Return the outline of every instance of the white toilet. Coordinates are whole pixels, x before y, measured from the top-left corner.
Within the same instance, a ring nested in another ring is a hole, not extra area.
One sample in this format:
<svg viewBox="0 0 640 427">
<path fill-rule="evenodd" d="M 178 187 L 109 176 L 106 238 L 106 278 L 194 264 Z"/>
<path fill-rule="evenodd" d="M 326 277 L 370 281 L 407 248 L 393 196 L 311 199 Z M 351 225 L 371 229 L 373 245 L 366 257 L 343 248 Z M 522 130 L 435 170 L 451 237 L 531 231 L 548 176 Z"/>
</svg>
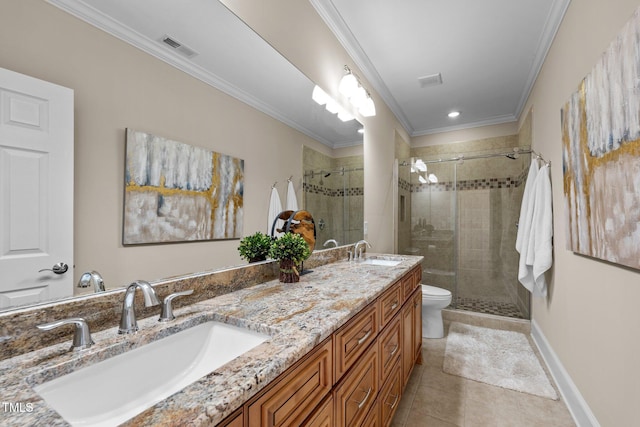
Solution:
<svg viewBox="0 0 640 427">
<path fill-rule="evenodd" d="M 442 315 L 442 309 L 446 307 L 451 303 L 452 295 L 450 291 L 438 287 L 427 285 L 421 285 L 422 289 L 422 336 L 425 338 L 442 338 L 444 335 L 444 331 Z"/>
</svg>

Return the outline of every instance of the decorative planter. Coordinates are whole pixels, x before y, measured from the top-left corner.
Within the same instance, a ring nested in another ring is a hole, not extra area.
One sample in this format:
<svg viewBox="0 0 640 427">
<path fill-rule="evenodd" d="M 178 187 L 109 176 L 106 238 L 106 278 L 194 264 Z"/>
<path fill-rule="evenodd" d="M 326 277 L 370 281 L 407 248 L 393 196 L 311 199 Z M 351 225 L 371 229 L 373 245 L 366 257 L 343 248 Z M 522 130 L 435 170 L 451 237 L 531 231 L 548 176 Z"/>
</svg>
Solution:
<svg viewBox="0 0 640 427">
<path fill-rule="evenodd" d="M 280 262 L 280 271 L 279 278 L 280 282 L 286 283 L 290 283 L 299 282 L 300 276 L 299 266 L 296 265 L 293 260 L 289 259 L 281 259 Z"/>
</svg>

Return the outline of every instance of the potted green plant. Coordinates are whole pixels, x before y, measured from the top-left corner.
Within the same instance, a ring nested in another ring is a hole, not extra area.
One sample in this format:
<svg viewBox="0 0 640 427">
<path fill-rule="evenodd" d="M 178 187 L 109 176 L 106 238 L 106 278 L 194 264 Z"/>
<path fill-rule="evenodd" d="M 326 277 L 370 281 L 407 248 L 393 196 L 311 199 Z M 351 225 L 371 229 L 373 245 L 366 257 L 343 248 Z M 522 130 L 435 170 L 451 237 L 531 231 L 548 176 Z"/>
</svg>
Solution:
<svg viewBox="0 0 640 427">
<path fill-rule="evenodd" d="M 241 257 L 245 259 L 250 263 L 266 260 L 272 243 L 272 238 L 264 233 L 257 232 L 254 234 L 243 238 L 240 242 L 238 249 Z"/>
<path fill-rule="evenodd" d="M 279 277 L 281 282 L 287 283 L 298 282 L 300 277 L 300 267 L 303 261 L 307 259 L 311 252 L 308 244 L 300 234 L 292 233 L 285 233 L 281 236 L 273 241 L 268 256 L 279 261 L 280 265 L 280 273 Z"/>
</svg>

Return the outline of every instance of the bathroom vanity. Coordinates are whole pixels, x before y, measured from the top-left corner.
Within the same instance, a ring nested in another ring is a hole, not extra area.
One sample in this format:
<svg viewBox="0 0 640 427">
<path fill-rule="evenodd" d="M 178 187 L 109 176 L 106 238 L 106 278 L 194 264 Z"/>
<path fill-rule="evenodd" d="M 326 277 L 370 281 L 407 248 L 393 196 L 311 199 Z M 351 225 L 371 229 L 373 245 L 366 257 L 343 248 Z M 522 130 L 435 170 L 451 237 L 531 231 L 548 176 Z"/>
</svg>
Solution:
<svg viewBox="0 0 640 427">
<path fill-rule="evenodd" d="M 175 309 L 176 321 L 160 324 L 155 316 L 139 319 L 139 333 L 123 336 L 117 334 L 117 324 L 93 334 L 95 345 L 82 352 L 69 352 L 70 340 L 5 360 L 0 363 L 2 401 L 30 403 L 31 411 L 3 413 L 3 425 L 68 425 L 67 421 L 46 402 L 34 389 L 53 380 L 137 349 L 211 321 L 224 323 L 268 336 L 265 341 L 160 401 L 152 402 L 123 424 L 141 426 L 172 425 L 270 426 L 284 425 L 308 426 L 389 425 L 415 363 L 421 361 L 421 257 L 367 254 L 366 262 L 338 261 L 316 266 L 295 284 L 284 284 L 273 280 Z M 109 400 L 110 396 L 100 394 L 100 384 L 96 384 L 93 393 L 99 394 L 96 398 Z M 155 364 L 153 354 L 149 351 L 149 364 Z"/>
</svg>

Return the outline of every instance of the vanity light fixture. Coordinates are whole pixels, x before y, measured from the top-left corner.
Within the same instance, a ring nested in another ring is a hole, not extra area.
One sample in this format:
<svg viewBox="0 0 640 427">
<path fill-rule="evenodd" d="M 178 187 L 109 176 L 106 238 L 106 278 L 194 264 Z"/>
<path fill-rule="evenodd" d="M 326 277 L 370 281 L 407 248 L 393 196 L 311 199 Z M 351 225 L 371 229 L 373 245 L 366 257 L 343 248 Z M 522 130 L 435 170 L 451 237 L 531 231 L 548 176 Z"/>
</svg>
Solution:
<svg viewBox="0 0 640 427">
<path fill-rule="evenodd" d="M 460 115 L 460 111 L 453 111 L 449 113 L 448 112 L 448 117 L 451 118 L 455 118 L 459 116 Z"/>
<path fill-rule="evenodd" d="M 347 98 L 350 102 L 359 112 L 364 117 L 370 117 L 376 115 L 375 105 L 368 91 L 363 87 L 358 78 L 346 64 L 344 67 L 345 73 L 340 82 L 338 87 L 338 91 Z"/>
<path fill-rule="evenodd" d="M 344 122 L 346 122 L 354 119 L 354 116 L 346 110 L 336 101 L 332 98 L 322 89 L 317 85 L 315 85 L 312 94 L 312 99 L 320 105 L 325 105 L 326 110 L 333 114 L 337 114 L 339 119 Z"/>
</svg>

